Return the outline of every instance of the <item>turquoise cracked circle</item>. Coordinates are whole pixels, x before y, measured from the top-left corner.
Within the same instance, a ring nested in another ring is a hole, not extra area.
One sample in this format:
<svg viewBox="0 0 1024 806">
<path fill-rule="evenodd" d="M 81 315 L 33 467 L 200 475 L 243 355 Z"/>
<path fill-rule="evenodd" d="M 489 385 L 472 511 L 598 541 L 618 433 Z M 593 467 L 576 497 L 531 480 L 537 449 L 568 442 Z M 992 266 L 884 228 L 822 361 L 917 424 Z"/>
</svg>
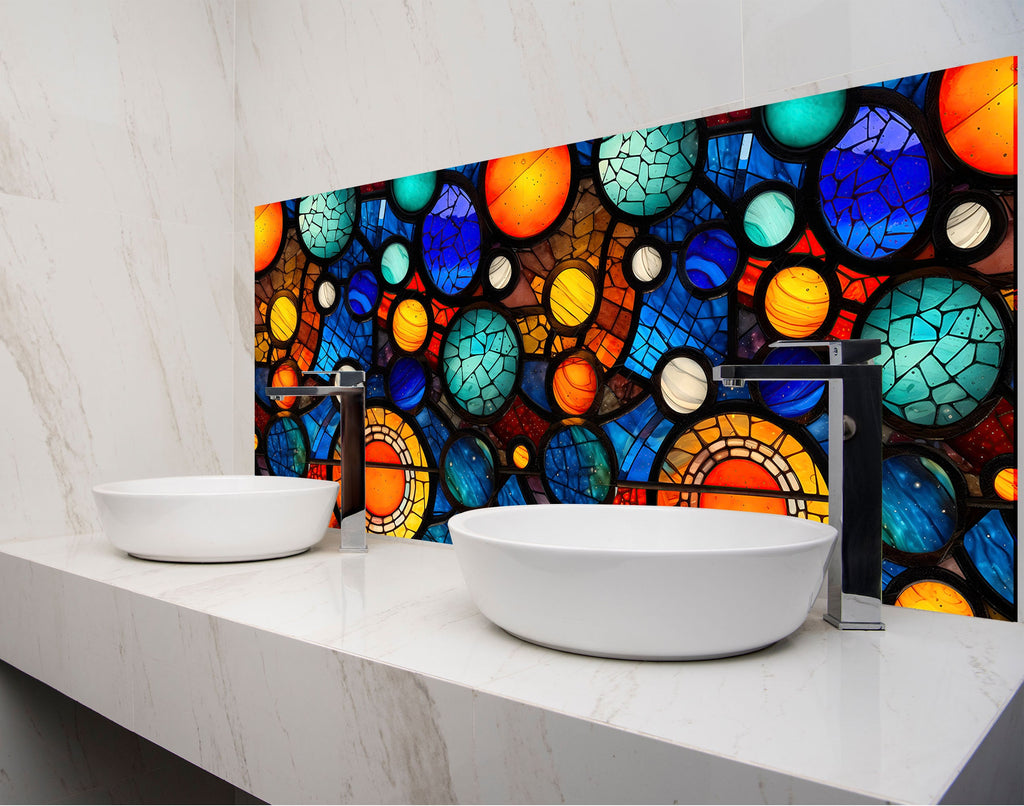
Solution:
<svg viewBox="0 0 1024 806">
<path fill-rule="evenodd" d="M 693 175 L 699 148 L 698 130 L 695 121 L 686 121 L 616 135 L 603 139 L 598 149 L 598 174 L 601 185 L 610 202 L 623 213 L 639 217 L 658 216 L 670 210 L 686 191 Z"/>
<path fill-rule="evenodd" d="M 520 348 L 514 326 L 504 315 L 491 308 L 470 308 L 455 317 L 441 347 L 441 368 L 444 384 L 457 406 L 470 415 L 477 417 L 488 417 L 499 412 L 514 392 L 520 358 Z"/>
<path fill-rule="evenodd" d="M 998 380 L 1006 349 L 1006 331 L 993 303 L 971 284 L 947 277 L 916 277 L 902 282 L 876 301 L 865 317 L 861 338 L 878 338 L 881 342 L 881 352 L 877 361 L 882 364 L 883 403 L 888 410 L 910 423 L 928 428 L 953 425 L 970 416 L 992 392 Z"/>
<path fill-rule="evenodd" d="M 298 203 L 298 227 L 303 243 L 312 255 L 320 259 L 329 260 L 339 256 L 347 245 L 354 230 L 357 214 L 357 194 L 355 188 L 349 188 L 326 193 L 303 197 Z"/>
</svg>

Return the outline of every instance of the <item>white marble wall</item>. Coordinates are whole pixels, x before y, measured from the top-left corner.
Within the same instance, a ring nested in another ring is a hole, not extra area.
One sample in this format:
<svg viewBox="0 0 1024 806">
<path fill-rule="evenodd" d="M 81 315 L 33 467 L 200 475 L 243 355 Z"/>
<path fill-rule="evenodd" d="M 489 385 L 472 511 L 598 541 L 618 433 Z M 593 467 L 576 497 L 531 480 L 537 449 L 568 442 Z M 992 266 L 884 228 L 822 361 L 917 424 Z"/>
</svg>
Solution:
<svg viewBox="0 0 1024 806">
<path fill-rule="evenodd" d="M 128 0 L 49 0 L 45 3 L 0 1 L 0 294 L 0 385 L 4 401 L 0 441 L 0 540 L 90 531 L 99 523 L 89 489 L 99 481 L 171 473 L 217 472 L 231 468 L 231 356 L 234 310 L 231 282 L 233 165 L 234 5 L 232 0 L 191 0 L 181 3 L 132 2 Z"/>
<path fill-rule="evenodd" d="M 98 521 L 89 490 L 99 481 L 164 473 L 222 471 L 231 464 L 232 208 L 234 3 L 230 0 L 190 0 L 162 3 L 127 0 L 0 0 L 0 400 L 0 541 L 95 530 Z M 230 801 L 234 789 L 6 666 L 0 671 L 0 802 L 152 802 L 170 791 L 195 802 Z"/>
</svg>

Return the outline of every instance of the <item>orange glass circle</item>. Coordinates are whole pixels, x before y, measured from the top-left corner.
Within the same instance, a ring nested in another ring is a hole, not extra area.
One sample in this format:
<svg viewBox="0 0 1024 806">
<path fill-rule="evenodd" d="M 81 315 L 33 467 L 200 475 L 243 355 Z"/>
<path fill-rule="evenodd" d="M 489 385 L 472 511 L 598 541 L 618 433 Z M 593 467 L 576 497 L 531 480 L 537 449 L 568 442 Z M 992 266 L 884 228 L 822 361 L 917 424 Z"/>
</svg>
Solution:
<svg viewBox="0 0 1024 806">
<path fill-rule="evenodd" d="M 397 345 L 406 352 L 415 352 L 424 344 L 429 328 L 429 321 L 426 309 L 420 300 L 413 298 L 407 298 L 398 302 L 392 323 L 392 334 Z"/>
<path fill-rule="evenodd" d="M 297 369 L 291 364 L 286 363 L 281 365 L 275 370 L 271 380 L 271 387 L 292 387 L 300 385 L 299 375 Z M 287 409 L 292 407 L 296 400 L 296 396 L 288 396 L 274 401 L 277 406 L 282 409 Z"/>
<path fill-rule="evenodd" d="M 564 145 L 487 161 L 484 179 L 485 201 L 492 220 L 502 233 L 517 238 L 528 238 L 539 234 L 554 222 L 565 205 L 571 189 L 572 167 L 569 147 Z"/>
<path fill-rule="evenodd" d="M 828 316 L 830 299 L 829 290 L 824 278 L 813 269 L 801 266 L 783 268 L 772 278 L 765 293 L 764 310 L 771 325 L 781 334 L 789 337 L 800 338 L 809 336 L 820 328 Z"/>
<path fill-rule="evenodd" d="M 512 455 L 513 464 L 519 469 L 524 469 L 528 466 L 530 459 L 530 450 L 525 444 L 518 444 L 514 449 Z"/>
<path fill-rule="evenodd" d="M 703 484 L 710 486 L 739 487 L 750 489 L 780 491 L 779 483 L 763 465 L 746 458 L 730 458 L 717 463 L 705 476 Z M 701 493 L 699 500 L 701 507 L 785 515 L 787 511 L 786 502 L 781 498 L 744 495 L 740 493 Z"/>
<path fill-rule="evenodd" d="M 996 475 L 994 479 L 994 490 L 997 496 L 1008 501 L 1017 501 L 1017 468 L 1002 468 Z"/>
<path fill-rule="evenodd" d="M 401 465 L 401 460 L 396 450 L 385 441 L 375 440 L 366 445 L 365 458 L 367 465 L 365 472 L 365 497 L 366 509 L 373 515 L 386 518 L 396 511 L 404 499 L 406 482 L 404 470 L 398 467 L 392 468 L 369 467 L 370 463 Z"/>
<path fill-rule="evenodd" d="M 905 589 L 896 600 L 895 605 L 909 608 L 933 611 L 938 611 L 971 616 L 975 615 L 973 610 L 965 598 L 953 588 L 943 583 L 931 580 L 926 580 L 912 585 Z"/>
<path fill-rule="evenodd" d="M 1008 57 L 946 70 L 941 81 L 938 100 L 940 123 L 947 142 L 956 155 L 968 165 L 978 170 L 997 175 L 1013 175 L 1017 173 L 1016 146 L 1017 93 L 1017 57 Z"/>
<path fill-rule="evenodd" d="M 281 202 L 255 207 L 255 238 L 254 242 L 255 262 L 255 272 L 260 272 L 269 266 L 279 250 L 283 233 L 283 214 Z"/>
<path fill-rule="evenodd" d="M 570 356 L 561 362 L 554 371 L 552 386 L 556 404 L 566 413 L 572 415 L 581 415 L 590 409 L 596 395 L 598 385 L 596 372 L 592 364 L 580 356 Z"/>
</svg>

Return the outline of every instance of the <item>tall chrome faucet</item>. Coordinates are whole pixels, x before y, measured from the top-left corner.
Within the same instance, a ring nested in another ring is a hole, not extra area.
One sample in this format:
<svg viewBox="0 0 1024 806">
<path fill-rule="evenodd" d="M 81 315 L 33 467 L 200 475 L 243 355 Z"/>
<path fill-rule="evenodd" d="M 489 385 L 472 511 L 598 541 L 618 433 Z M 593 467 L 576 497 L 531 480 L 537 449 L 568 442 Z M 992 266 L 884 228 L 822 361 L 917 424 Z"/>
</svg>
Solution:
<svg viewBox="0 0 1024 806">
<path fill-rule="evenodd" d="M 365 526 L 365 453 L 364 430 L 365 404 L 365 372 L 353 370 L 337 370 L 329 373 L 303 372 L 304 375 L 333 375 L 333 386 L 266 387 L 266 394 L 272 399 L 296 396 L 319 397 L 332 396 L 338 398 L 340 413 L 340 460 L 328 462 L 341 465 L 341 500 L 339 525 L 341 533 L 340 551 L 363 552 L 367 550 Z"/>
<path fill-rule="evenodd" d="M 829 364 L 817 366 L 793 365 L 722 365 L 713 368 L 713 377 L 728 387 L 741 387 L 748 381 L 824 380 L 828 382 L 829 428 L 828 483 L 829 489 L 829 523 L 838 531 L 838 548 L 833 552 L 828 571 L 826 621 L 839 629 L 884 630 L 881 618 L 881 489 L 882 469 L 881 446 L 881 367 L 870 362 L 880 351 L 880 342 L 876 338 L 823 342 L 782 340 L 772 343 L 770 347 L 806 347 L 828 351 Z"/>
</svg>

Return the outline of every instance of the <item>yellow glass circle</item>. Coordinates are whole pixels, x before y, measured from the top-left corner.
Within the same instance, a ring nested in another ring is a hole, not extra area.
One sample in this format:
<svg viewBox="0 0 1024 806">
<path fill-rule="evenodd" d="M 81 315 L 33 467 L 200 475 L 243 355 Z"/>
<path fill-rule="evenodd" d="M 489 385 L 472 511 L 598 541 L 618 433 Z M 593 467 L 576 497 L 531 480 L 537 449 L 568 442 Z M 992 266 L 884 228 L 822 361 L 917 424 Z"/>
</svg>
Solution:
<svg viewBox="0 0 1024 806">
<path fill-rule="evenodd" d="M 593 310 L 596 299 L 596 289 L 590 276 L 579 268 L 569 267 L 560 272 L 552 282 L 549 299 L 551 314 L 556 321 L 567 327 L 577 327 L 587 320 Z"/>
<path fill-rule="evenodd" d="M 288 296 L 279 296 L 273 303 L 269 316 L 271 334 L 276 341 L 283 342 L 288 340 L 294 335 L 298 321 L 298 315 L 295 303 Z"/>
<path fill-rule="evenodd" d="M 828 316 L 830 299 L 828 287 L 823 277 L 811 268 L 800 266 L 783 268 L 771 280 L 765 294 L 764 309 L 769 322 L 781 334 L 789 337 L 800 338 L 809 336 L 820 328 Z"/>
<path fill-rule="evenodd" d="M 1011 501 L 1017 501 L 1017 468 L 1002 468 L 996 475 L 994 479 L 994 490 L 997 495 L 1004 500 Z"/>
<path fill-rule="evenodd" d="M 422 302 L 414 298 L 407 298 L 398 302 L 392 324 L 393 337 L 397 345 L 406 352 L 414 352 L 420 349 L 426 338 L 429 328 L 429 320 L 427 312 Z"/>
<path fill-rule="evenodd" d="M 528 466 L 530 459 L 530 450 L 525 444 L 519 444 L 513 449 L 512 458 L 513 464 L 519 469 L 524 469 Z"/>
<path fill-rule="evenodd" d="M 896 600 L 895 605 L 905 607 L 924 610 L 947 612 L 962 615 L 974 616 L 973 610 L 964 597 L 957 591 L 948 585 L 932 580 L 926 580 L 912 585 L 905 589 Z"/>
</svg>

